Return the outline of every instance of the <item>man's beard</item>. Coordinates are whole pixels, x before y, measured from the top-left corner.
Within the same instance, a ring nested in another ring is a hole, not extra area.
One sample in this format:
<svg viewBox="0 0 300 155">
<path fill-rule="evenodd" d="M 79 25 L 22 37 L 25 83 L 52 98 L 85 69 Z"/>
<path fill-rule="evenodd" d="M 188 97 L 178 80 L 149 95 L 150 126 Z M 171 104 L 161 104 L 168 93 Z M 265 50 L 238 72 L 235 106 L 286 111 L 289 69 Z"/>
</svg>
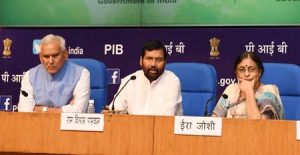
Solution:
<svg viewBox="0 0 300 155">
<path fill-rule="evenodd" d="M 163 71 L 163 70 L 164 69 L 160 70 L 159 69 L 155 67 L 152 67 L 148 69 L 145 71 L 144 69 L 144 74 L 147 78 L 148 80 L 152 82 L 153 81 L 157 80 L 159 78 Z M 151 73 L 151 71 L 155 71 L 155 73 Z"/>
</svg>

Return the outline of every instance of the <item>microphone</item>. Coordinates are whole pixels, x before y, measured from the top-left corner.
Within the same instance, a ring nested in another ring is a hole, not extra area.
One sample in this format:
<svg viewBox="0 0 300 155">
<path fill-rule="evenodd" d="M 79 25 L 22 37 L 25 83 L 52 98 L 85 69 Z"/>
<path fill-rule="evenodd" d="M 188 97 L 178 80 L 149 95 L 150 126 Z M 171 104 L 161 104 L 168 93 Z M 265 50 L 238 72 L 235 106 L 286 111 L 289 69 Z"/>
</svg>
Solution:
<svg viewBox="0 0 300 155">
<path fill-rule="evenodd" d="M 228 95 L 226 94 L 222 94 L 222 97 L 225 99 L 229 98 L 228 97 Z"/>
<path fill-rule="evenodd" d="M 22 90 L 20 90 L 22 95 L 25 97 L 29 96 L 28 95 L 28 93 L 26 91 Z"/>
<path fill-rule="evenodd" d="M 204 109 L 204 116 L 209 116 L 208 111 L 208 105 L 212 100 L 216 98 L 216 96 L 214 96 L 210 98 L 206 101 Z M 222 97 L 225 99 L 229 98 L 228 97 L 228 95 L 226 94 L 222 94 Z"/>
<path fill-rule="evenodd" d="M 206 101 L 204 109 L 204 116 L 208 116 L 208 105 L 212 100 L 216 98 L 216 96 L 214 96 L 210 98 Z"/>
<path fill-rule="evenodd" d="M 237 104 L 234 104 L 230 105 L 230 103 L 226 103 L 228 104 L 226 108 L 228 109 L 236 105 Z M 228 95 L 227 94 L 223 94 L 222 96 L 225 100 L 228 99 Z M 228 100 L 227 102 L 229 102 Z"/>
<path fill-rule="evenodd" d="M 26 91 L 22 90 L 20 90 L 21 93 L 25 98 L 26 96 L 27 98 L 28 94 Z M 20 89 L 14 89 L 10 90 L 7 92 L 3 92 L 6 93 L 11 93 L 17 91 L 15 90 L 19 90 Z M 19 95 L 19 94 L 18 93 L 18 95 Z"/>
<path fill-rule="evenodd" d="M 228 109 L 241 103 L 242 102 L 236 102 L 230 105 L 230 103 L 228 103 L 227 108 Z M 227 100 L 228 96 L 227 94 L 223 94 L 222 96 L 225 100 L 226 98 Z M 228 100 L 228 102 L 229 102 L 229 101 Z"/>
<path fill-rule="evenodd" d="M 137 79 L 136 78 L 136 76 L 134 75 L 132 75 L 129 80 L 128 79 L 122 88 L 121 88 L 119 92 L 118 91 L 114 98 L 112 104 L 112 111 L 116 110 L 115 109 L 115 104 L 114 106 L 115 100 L 120 93 L 125 87 L 129 82 L 129 81 Z"/>
</svg>

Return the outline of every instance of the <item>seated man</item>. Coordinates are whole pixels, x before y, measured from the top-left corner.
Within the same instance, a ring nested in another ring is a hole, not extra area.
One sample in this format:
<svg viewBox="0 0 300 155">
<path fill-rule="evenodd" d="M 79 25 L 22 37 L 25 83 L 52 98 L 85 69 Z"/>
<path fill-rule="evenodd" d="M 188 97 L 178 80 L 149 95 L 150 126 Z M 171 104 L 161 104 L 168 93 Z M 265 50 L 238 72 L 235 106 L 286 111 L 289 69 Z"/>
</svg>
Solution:
<svg viewBox="0 0 300 155">
<path fill-rule="evenodd" d="M 145 43 L 142 49 L 140 59 L 140 65 L 143 69 L 129 75 L 122 80 L 118 93 L 115 95 L 114 99 L 110 105 L 109 108 L 113 110 L 123 110 L 128 111 L 129 114 L 154 115 L 182 115 L 182 105 L 181 88 L 179 78 L 173 73 L 165 69 L 167 53 L 163 44 L 159 41 L 154 40 Z"/>
<path fill-rule="evenodd" d="M 49 34 L 42 39 L 41 43 L 39 56 L 41 64 L 27 71 L 24 76 L 21 83 L 21 90 L 18 107 L 18 112 L 34 112 L 32 111 L 41 112 L 86 112 L 90 95 L 90 72 L 85 68 L 68 61 L 68 53 L 65 46 L 65 40 L 60 36 Z"/>
</svg>

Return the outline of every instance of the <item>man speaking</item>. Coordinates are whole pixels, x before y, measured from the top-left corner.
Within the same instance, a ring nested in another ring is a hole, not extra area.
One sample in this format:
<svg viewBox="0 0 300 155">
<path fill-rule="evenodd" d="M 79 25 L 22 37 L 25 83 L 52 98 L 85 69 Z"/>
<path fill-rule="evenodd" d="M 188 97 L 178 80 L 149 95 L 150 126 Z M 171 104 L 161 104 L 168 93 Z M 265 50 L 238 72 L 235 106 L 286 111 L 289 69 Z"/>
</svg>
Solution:
<svg viewBox="0 0 300 155">
<path fill-rule="evenodd" d="M 182 105 L 181 88 L 179 78 L 172 72 L 165 69 L 167 53 L 163 44 L 159 41 L 153 40 L 145 43 L 142 49 L 140 58 L 139 62 L 142 69 L 131 74 L 124 78 L 121 83 L 120 87 L 113 100 L 109 107 L 112 110 L 122 111 L 126 110 L 129 114 L 144 115 L 182 115 Z"/>
</svg>

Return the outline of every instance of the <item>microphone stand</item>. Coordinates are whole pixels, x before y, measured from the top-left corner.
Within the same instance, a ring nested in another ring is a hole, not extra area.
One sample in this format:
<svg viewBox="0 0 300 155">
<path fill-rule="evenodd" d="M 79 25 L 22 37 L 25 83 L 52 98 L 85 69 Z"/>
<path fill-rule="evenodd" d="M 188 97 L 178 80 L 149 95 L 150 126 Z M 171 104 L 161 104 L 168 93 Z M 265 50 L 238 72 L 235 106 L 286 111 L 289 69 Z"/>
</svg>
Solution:
<svg viewBox="0 0 300 155">
<path fill-rule="evenodd" d="M 204 114 L 202 115 L 206 116 L 204 117 L 209 116 L 208 111 L 208 105 L 212 100 L 216 98 L 216 96 L 214 96 L 210 98 L 206 101 L 204 109 Z"/>
<path fill-rule="evenodd" d="M 128 79 L 122 88 L 121 88 L 119 92 L 117 92 L 117 93 L 113 99 L 112 104 L 112 108 L 110 112 L 110 113 L 117 114 L 125 114 L 129 112 L 125 111 L 124 113 L 124 110 L 120 111 L 115 111 L 115 103 L 114 105 L 115 101 L 115 100 L 117 97 L 122 91 L 129 82 L 129 81 L 137 79 L 136 78 L 136 76 L 134 75 L 132 76 L 131 76 L 129 80 Z"/>
<path fill-rule="evenodd" d="M 208 105 L 212 100 L 216 98 L 216 96 L 212 96 L 214 97 L 209 98 L 206 103 L 204 109 L 204 116 L 209 116 L 208 111 Z M 222 94 L 222 97 L 225 99 L 229 98 L 228 97 L 228 95 L 226 94 Z"/>
</svg>

